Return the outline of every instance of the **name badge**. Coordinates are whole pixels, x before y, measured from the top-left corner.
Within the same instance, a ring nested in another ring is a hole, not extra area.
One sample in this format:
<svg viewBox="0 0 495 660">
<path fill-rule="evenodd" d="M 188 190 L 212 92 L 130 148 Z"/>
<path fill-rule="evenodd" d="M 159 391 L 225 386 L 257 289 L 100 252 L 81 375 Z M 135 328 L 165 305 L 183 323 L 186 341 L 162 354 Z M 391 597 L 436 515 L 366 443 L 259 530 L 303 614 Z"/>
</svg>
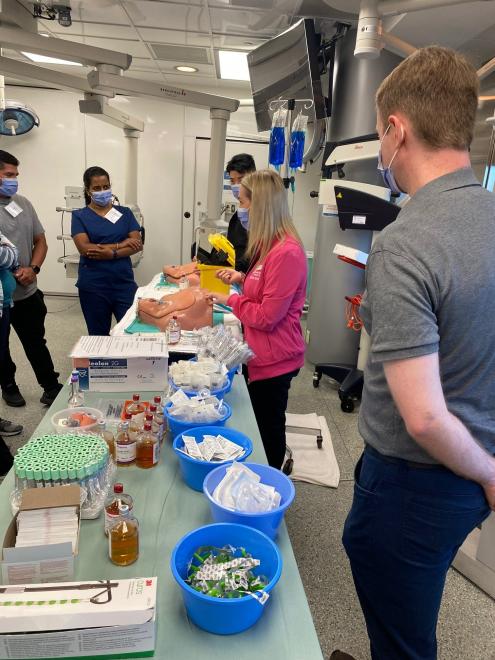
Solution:
<svg viewBox="0 0 495 660">
<path fill-rule="evenodd" d="M 122 217 L 122 213 L 121 213 L 114 207 L 110 209 L 110 210 L 104 217 L 112 223 L 114 224 Z"/>
<path fill-rule="evenodd" d="M 15 218 L 21 213 L 23 209 L 14 201 L 12 201 L 7 205 L 5 206 L 5 210 L 14 218 Z"/>
</svg>

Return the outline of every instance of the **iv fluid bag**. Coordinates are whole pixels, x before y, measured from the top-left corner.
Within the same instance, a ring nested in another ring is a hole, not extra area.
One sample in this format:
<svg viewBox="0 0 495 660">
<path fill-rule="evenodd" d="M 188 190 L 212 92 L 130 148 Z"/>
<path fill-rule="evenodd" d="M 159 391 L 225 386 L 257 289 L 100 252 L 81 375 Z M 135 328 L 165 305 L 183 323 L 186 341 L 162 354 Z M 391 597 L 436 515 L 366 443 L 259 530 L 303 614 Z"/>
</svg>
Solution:
<svg viewBox="0 0 495 660">
<path fill-rule="evenodd" d="M 285 129 L 281 126 L 274 126 L 271 130 L 269 149 L 269 163 L 274 166 L 278 166 L 284 164 L 285 152 Z"/>
</svg>

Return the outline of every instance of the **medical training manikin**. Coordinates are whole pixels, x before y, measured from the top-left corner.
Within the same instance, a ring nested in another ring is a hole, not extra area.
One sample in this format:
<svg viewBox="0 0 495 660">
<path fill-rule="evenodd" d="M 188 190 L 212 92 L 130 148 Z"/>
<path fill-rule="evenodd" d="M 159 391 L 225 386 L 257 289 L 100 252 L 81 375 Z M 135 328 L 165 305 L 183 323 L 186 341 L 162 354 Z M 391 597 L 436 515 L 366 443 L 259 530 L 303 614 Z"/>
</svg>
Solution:
<svg viewBox="0 0 495 660">
<path fill-rule="evenodd" d="M 199 288 L 188 288 L 169 295 L 163 296 L 160 300 L 148 299 L 141 299 L 138 304 L 138 316 L 141 321 L 158 327 L 161 331 L 165 331 L 172 317 L 176 316 L 183 330 L 192 330 L 213 325 L 213 304 L 209 296 L 209 292 Z"/>
<path fill-rule="evenodd" d="M 198 269 L 198 265 L 195 261 L 190 263 L 181 265 L 167 265 L 163 267 L 163 272 L 166 279 L 169 283 L 178 285 L 183 278 L 187 280 L 190 286 L 199 286 L 200 282 L 200 274 Z"/>
</svg>

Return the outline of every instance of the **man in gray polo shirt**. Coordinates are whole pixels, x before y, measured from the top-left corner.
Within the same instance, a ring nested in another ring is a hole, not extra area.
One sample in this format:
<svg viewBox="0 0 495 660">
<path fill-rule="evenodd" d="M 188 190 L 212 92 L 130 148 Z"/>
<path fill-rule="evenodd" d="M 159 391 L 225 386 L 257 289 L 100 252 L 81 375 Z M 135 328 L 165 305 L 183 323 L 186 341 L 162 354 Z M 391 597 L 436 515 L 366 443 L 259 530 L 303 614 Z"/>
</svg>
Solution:
<svg viewBox="0 0 495 660">
<path fill-rule="evenodd" d="M 354 500 L 344 528 L 343 542 L 351 563 L 354 581 L 366 621 L 373 660 L 433 660 L 437 657 L 436 624 L 447 571 L 465 537 L 495 509 L 495 336 L 491 327 L 495 312 L 495 195 L 482 188 L 471 170 L 468 150 L 472 139 L 478 99 L 477 73 L 463 57 L 448 49 L 431 47 L 415 51 L 388 76 L 377 91 L 377 129 L 381 140 L 380 169 L 392 192 L 406 191 L 412 197 L 394 222 L 378 236 L 369 258 L 362 317 L 372 340 L 358 425 L 365 442 L 365 452 L 356 466 Z M 333 659 L 351 657 L 334 651 Z"/>
<path fill-rule="evenodd" d="M 37 288 L 37 277 L 47 253 L 47 246 L 43 228 L 30 201 L 17 193 L 18 161 L 12 154 L 0 150 L 0 232 L 8 238 L 18 249 L 20 267 L 14 273 L 17 285 L 13 295 L 14 306 L 11 311 L 10 321 L 19 338 L 39 384 L 43 390 L 40 401 L 47 405 L 51 404 L 61 388 L 49 351 L 46 345 L 44 323 L 47 311 L 42 292 Z M 25 401 L 15 381 L 16 368 L 8 349 L 0 362 L 0 383 L 3 398 L 10 406 L 24 406 Z"/>
</svg>

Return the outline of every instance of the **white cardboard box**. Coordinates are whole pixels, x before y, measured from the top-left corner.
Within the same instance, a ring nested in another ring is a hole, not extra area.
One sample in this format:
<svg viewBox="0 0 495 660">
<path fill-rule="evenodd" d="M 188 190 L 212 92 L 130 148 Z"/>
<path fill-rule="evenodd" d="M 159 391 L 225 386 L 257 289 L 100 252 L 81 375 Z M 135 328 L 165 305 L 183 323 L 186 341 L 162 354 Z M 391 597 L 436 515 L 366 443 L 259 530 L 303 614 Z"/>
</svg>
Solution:
<svg viewBox="0 0 495 660">
<path fill-rule="evenodd" d="M 15 548 L 17 529 L 17 516 L 15 516 L 8 527 L 4 538 L 2 550 L 1 577 L 3 584 L 16 584 L 67 581 L 73 579 L 74 573 L 74 559 L 78 552 L 77 544 L 73 551 L 71 542 Z M 73 485 L 38 489 L 27 489 L 23 491 L 20 507 L 20 511 L 34 510 L 61 506 L 80 507 L 80 486 Z M 0 610 L 0 619 L 4 611 Z M 79 512 L 79 526 L 80 524 L 80 510 Z"/>
<path fill-rule="evenodd" d="M 20 585 L 0 588 L 0 659 L 71 658 L 88 658 L 114 654 L 124 658 L 128 655 L 134 657 L 153 656 L 156 642 L 156 601 L 157 577 L 116 580 L 79 582 L 45 585 Z"/>
<path fill-rule="evenodd" d="M 78 370 L 81 389 L 102 392 L 156 391 L 165 390 L 168 377 L 168 352 L 166 338 L 162 332 L 147 337 L 139 336 L 82 336 L 71 351 L 74 368 Z"/>
</svg>

